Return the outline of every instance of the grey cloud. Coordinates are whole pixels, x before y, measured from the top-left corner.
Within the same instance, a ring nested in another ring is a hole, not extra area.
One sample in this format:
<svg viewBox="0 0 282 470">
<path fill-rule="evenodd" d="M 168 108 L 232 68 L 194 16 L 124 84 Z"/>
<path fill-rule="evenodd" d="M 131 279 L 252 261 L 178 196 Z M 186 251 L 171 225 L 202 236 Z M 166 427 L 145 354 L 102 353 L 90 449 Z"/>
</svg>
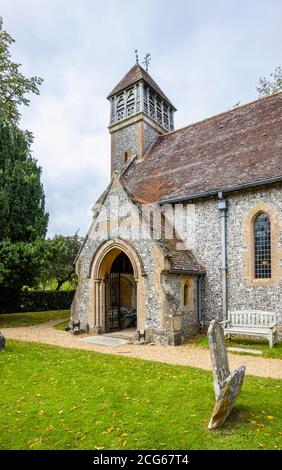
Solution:
<svg viewBox="0 0 282 470">
<path fill-rule="evenodd" d="M 176 126 L 180 127 L 225 110 L 239 100 L 243 103 L 256 97 L 256 86 L 260 76 L 268 75 L 280 63 L 281 55 L 282 30 L 281 26 L 282 4 L 280 0 L 251 0 L 247 2 L 215 0 L 174 0 L 145 0 L 138 2 L 127 0 L 86 0 L 79 2 L 48 0 L 3 0 L 1 8 L 5 26 L 17 41 L 13 48 L 14 58 L 24 64 L 24 72 L 29 75 L 40 75 L 45 79 L 40 96 L 32 98 L 30 107 L 23 112 L 22 125 L 35 133 L 34 154 L 43 168 L 43 178 L 47 204 L 50 215 L 49 233 L 69 234 L 81 226 L 81 234 L 85 233 L 91 218 L 89 209 L 109 182 L 110 142 L 107 129 L 109 112 L 106 95 L 134 63 L 134 49 L 139 48 L 141 61 L 145 52 L 150 51 L 152 55 L 151 74 L 178 108 L 176 115 Z"/>
</svg>

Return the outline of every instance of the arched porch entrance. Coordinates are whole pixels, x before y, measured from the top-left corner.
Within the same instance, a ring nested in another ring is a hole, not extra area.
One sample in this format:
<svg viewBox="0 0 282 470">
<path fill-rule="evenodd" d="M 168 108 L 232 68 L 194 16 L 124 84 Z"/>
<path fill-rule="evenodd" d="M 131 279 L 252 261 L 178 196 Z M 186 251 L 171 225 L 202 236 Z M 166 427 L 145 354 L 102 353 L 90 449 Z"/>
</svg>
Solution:
<svg viewBox="0 0 282 470">
<path fill-rule="evenodd" d="M 142 307 L 140 287 L 140 279 L 143 273 L 142 266 L 138 257 L 132 247 L 121 240 L 116 241 L 111 241 L 103 244 L 95 255 L 91 265 L 90 274 L 89 324 L 90 330 L 100 333 L 115 331 L 128 328 L 139 328 L 142 323 Z"/>
<path fill-rule="evenodd" d="M 136 284 L 134 277 L 132 265 L 127 255 L 122 251 L 114 260 L 109 271 L 105 276 L 105 327 L 107 332 L 111 331 L 115 331 L 127 328 L 136 328 L 137 319 Z"/>
</svg>

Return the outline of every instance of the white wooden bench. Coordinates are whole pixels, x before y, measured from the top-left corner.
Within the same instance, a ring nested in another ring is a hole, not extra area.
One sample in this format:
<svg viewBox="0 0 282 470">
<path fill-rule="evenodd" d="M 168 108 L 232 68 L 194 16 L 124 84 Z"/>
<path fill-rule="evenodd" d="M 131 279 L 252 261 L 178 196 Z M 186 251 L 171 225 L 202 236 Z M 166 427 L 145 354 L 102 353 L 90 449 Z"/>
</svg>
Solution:
<svg viewBox="0 0 282 470">
<path fill-rule="evenodd" d="M 240 311 L 230 311 L 228 314 L 228 320 L 221 322 L 224 329 L 224 335 L 232 336 L 230 335 L 243 335 L 259 337 L 268 339 L 270 348 L 272 348 L 277 339 L 277 314 L 273 312 L 268 312 L 256 310 L 242 310 Z"/>
</svg>

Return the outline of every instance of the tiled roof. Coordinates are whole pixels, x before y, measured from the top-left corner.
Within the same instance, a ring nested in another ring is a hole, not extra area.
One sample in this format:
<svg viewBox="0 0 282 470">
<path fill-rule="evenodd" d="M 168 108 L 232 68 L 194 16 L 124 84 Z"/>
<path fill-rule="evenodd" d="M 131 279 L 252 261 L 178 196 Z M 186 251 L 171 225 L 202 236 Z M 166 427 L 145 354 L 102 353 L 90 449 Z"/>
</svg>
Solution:
<svg viewBox="0 0 282 470">
<path fill-rule="evenodd" d="M 192 274 L 198 275 L 205 274 L 205 269 L 201 263 L 197 261 L 191 249 L 184 248 L 184 241 L 174 229 L 173 226 L 172 221 L 167 218 L 164 223 L 161 224 L 161 235 L 158 242 L 166 254 L 170 262 L 170 271 L 175 273 Z M 142 205 L 138 201 L 133 199 L 140 211 L 140 215 L 142 214 L 143 222 L 150 223 L 150 217 L 144 216 L 142 213 Z M 166 238 L 166 229 L 168 229 L 168 233 L 174 233 L 173 238 Z M 161 210 L 159 206 L 153 204 L 153 209 L 159 211 Z M 164 222 L 163 218 L 161 222 Z M 125 186 L 124 189 L 126 191 Z"/>
<path fill-rule="evenodd" d="M 172 198 L 178 198 L 202 194 L 213 190 L 228 189 L 237 185 L 253 183 L 259 180 L 282 176 L 282 93 L 278 93 L 269 97 L 263 98 L 200 122 L 158 137 L 141 160 L 137 161 L 127 170 L 123 176 L 124 183 L 130 193 L 138 200 L 145 202 L 152 202 Z"/>
<path fill-rule="evenodd" d="M 141 80 L 143 80 L 148 84 L 161 96 L 175 109 L 174 105 L 170 101 L 156 83 L 153 79 L 139 64 L 135 64 L 129 71 L 122 79 L 114 88 L 108 96 L 107 99 L 114 95 Z"/>
<path fill-rule="evenodd" d="M 171 270 L 173 272 L 180 272 L 187 273 L 204 274 L 205 270 L 203 266 L 197 261 L 191 250 L 185 249 L 187 250 L 182 250 L 177 248 L 177 243 L 173 240 L 165 240 L 163 241 L 166 251 L 167 249 L 169 260 L 170 258 Z"/>
</svg>

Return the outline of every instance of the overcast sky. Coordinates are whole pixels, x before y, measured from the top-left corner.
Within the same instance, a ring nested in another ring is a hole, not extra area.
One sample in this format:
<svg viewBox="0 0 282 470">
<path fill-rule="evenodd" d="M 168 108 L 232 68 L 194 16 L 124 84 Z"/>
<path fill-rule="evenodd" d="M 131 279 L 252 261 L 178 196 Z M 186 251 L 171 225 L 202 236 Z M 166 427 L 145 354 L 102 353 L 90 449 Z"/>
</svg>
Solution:
<svg viewBox="0 0 282 470">
<path fill-rule="evenodd" d="M 105 97 L 135 62 L 134 50 L 138 48 L 140 57 L 151 51 L 152 60 L 149 72 L 178 109 L 174 119 L 177 128 L 224 111 L 240 100 L 242 104 L 257 97 L 256 87 L 260 76 L 267 76 L 281 63 L 282 25 L 282 0 L 102 0 L 0 0 L 0 12 L 4 21 L 4 27 L 17 40 L 12 50 L 14 59 L 22 63 L 24 73 L 29 76 L 36 75 L 44 78 L 40 96 L 32 98 L 30 107 L 24 110 L 21 125 L 33 132 L 35 139 L 33 147 L 34 155 L 43 169 L 43 178 L 47 208 L 50 214 L 49 234 L 73 234 L 78 228 L 83 236 L 91 221 L 91 207 L 109 182 L 110 174 L 110 139 L 107 128 L 109 117 L 109 104 Z"/>
</svg>

